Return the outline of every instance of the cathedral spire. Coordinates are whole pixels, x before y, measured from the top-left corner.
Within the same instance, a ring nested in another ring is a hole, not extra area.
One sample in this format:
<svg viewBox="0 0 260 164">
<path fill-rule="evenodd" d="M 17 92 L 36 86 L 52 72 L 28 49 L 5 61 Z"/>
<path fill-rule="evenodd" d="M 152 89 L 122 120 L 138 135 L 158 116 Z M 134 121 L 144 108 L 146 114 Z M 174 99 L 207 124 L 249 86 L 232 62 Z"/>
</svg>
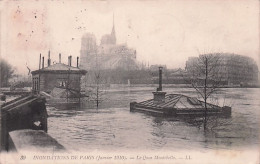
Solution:
<svg viewBox="0 0 260 164">
<path fill-rule="evenodd" d="M 113 14 L 113 25 L 111 33 L 111 42 L 112 44 L 116 44 L 116 36 L 115 32 L 114 19 L 114 12 Z"/>
<path fill-rule="evenodd" d="M 113 28 L 114 26 L 114 12 L 113 14 Z"/>
</svg>

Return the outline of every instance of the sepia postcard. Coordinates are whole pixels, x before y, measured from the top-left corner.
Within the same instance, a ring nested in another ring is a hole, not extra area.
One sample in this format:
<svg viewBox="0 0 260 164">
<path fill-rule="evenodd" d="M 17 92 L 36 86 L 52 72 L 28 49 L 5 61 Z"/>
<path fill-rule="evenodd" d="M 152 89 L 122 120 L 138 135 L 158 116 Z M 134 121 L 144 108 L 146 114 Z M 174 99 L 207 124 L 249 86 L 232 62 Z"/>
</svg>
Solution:
<svg viewBox="0 0 260 164">
<path fill-rule="evenodd" d="M 260 93 L 259 22 L 259 0 L 253 0 L 133 0 L 22 0 L 0 0 L 0 107 L 1 111 L 0 120 L 0 164 L 20 163 L 24 164 L 53 163 L 57 164 L 70 163 L 129 163 L 210 164 L 256 164 L 260 163 L 259 148 Z"/>
</svg>

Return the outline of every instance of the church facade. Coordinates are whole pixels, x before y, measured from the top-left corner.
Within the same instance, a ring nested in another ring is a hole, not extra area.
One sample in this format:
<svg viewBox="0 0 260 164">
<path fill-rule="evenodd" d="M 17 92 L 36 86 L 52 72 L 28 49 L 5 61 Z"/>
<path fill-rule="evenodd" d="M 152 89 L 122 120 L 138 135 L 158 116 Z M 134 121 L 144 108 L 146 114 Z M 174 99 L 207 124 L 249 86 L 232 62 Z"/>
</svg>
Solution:
<svg viewBox="0 0 260 164">
<path fill-rule="evenodd" d="M 127 48 L 129 47 L 125 44 L 117 44 L 114 22 L 113 21 L 113 25 L 112 29 L 111 34 L 107 34 L 102 36 L 100 43 L 100 45 L 97 45 L 97 43 L 95 35 L 90 33 L 87 33 L 83 35 L 81 40 L 80 61 L 80 68 L 88 70 L 93 70 L 97 69 L 102 70 L 108 70 L 115 69 L 119 68 L 125 70 L 134 70 L 138 69 L 138 65 L 136 61 L 136 51 L 135 49 Z"/>
</svg>

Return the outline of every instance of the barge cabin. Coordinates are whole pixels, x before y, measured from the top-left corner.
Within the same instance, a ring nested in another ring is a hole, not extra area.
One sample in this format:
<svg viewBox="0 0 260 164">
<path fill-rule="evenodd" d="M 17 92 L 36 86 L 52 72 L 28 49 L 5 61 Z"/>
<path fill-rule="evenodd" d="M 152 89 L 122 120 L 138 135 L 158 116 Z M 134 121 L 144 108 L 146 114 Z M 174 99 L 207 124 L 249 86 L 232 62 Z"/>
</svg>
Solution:
<svg viewBox="0 0 260 164">
<path fill-rule="evenodd" d="M 77 56 L 77 67 L 73 67 L 71 64 L 72 60 L 72 56 L 68 56 L 68 65 L 61 63 L 61 54 L 59 54 L 59 63 L 54 63 L 56 64 L 51 65 L 50 53 L 49 51 L 48 66 L 44 68 L 44 57 L 42 57 L 42 64 L 41 62 L 41 54 L 40 56 L 40 60 L 39 69 L 32 72 L 33 85 L 32 89 L 33 93 L 43 93 L 48 95 L 49 93 L 51 96 L 58 97 L 67 95 L 64 93 L 69 90 L 69 96 L 74 97 L 78 97 L 80 94 L 80 86 L 81 77 L 85 75 L 88 72 L 79 68 L 78 59 L 79 59 Z M 41 63 L 42 67 L 40 70 Z"/>
</svg>

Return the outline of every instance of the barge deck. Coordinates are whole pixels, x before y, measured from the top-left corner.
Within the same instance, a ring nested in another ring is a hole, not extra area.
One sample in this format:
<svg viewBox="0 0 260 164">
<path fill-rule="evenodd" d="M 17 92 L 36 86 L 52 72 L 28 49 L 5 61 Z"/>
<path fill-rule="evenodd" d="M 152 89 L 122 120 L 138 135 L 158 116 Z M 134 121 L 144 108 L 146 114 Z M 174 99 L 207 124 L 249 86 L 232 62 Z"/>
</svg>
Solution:
<svg viewBox="0 0 260 164">
<path fill-rule="evenodd" d="M 205 103 L 195 98 L 184 95 L 178 94 L 169 94 L 165 96 L 165 98 L 160 101 L 156 100 L 156 98 L 137 103 L 138 102 L 131 102 L 130 105 L 130 111 L 134 112 L 135 111 L 143 112 L 145 113 L 149 113 L 162 116 L 176 116 L 174 117 L 181 116 L 200 116 L 205 114 Z M 210 115 L 214 115 L 231 116 L 231 107 L 226 106 L 222 107 L 208 103 L 207 104 L 207 114 Z"/>
</svg>

